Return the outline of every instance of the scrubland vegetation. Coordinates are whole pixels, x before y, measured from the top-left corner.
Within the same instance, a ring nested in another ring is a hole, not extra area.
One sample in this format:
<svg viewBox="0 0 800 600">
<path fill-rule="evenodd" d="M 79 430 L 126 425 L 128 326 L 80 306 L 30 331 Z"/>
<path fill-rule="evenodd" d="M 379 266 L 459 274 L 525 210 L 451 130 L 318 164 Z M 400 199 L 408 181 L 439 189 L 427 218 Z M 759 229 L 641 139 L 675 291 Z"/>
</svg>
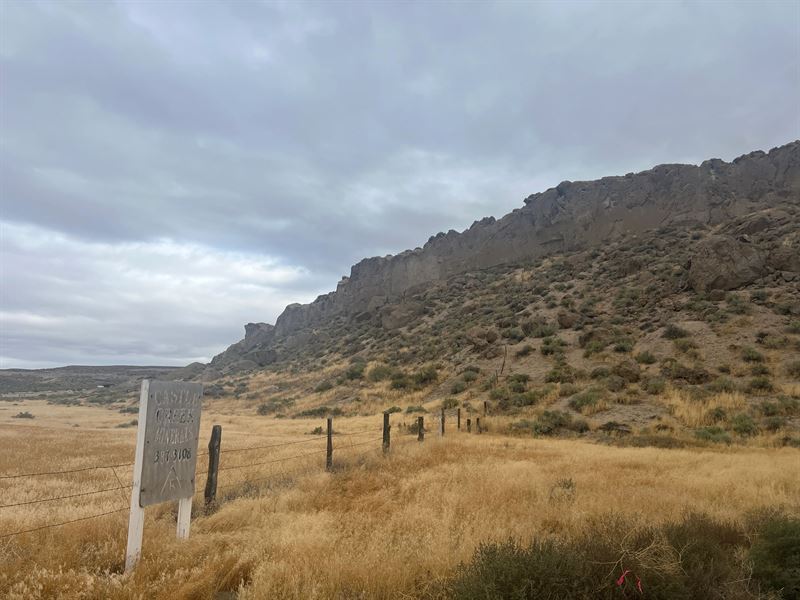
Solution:
<svg viewBox="0 0 800 600">
<path fill-rule="evenodd" d="M 122 576 L 127 511 L 0 540 L 0 586 L 10 598 L 421 598 L 796 598 L 800 493 L 797 449 L 720 446 L 665 451 L 657 448 L 621 448 L 577 440 L 499 436 L 509 418 L 487 417 L 488 434 L 457 433 L 452 423 L 443 440 L 429 433 L 422 445 L 402 426 L 419 408 L 414 404 L 393 415 L 393 448 L 386 458 L 378 451 L 380 420 L 377 416 L 336 419 L 336 432 L 373 431 L 375 443 L 349 448 L 348 436 L 335 437 L 335 472 L 324 473 L 323 453 L 292 462 L 292 473 L 279 464 L 221 472 L 220 502 L 206 511 L 198 492 L 190 540 L 181 543 L 174 538 L 175 506 L 161 505 L 148 510 L 142 563 L 131 577 Z M 92 426 L 96 408 L 84 414 L 84 429 L 2 425 L 8 451 L 0 459 L 0 473 L 12 473 L 73 468 L 100 460 L 107 465 L 131 460 L 134 433 Z M 209 408 L 202 423 L 204 440 L 212 423 L 223 424 L 223 449 L 316 438 L 307 448 L 324 447 L 324 438 L 310 434 L 318 420 L 255 418 L 236 405 L 228 415 Z M 61 501 L 51 506 L 0 509 L 0 534 L 45 522 L 54 522 L 127 506 L 127 492 L 114 491 L 101 496 Z M 34 485 L 1 482 L 5 504 L 67 493 L 76 488 L 101 489 L 115 482 L 112 473 L 92 471 L 68 476 L 44 476 Z M 248 464 L 297 453 L 285 448 L 261 450 L 244 458 L 223 454 L 223 464 Z M 739 406 L 740 399 L 732 395 L 705 409 Z M 685 418 L 705 423 L 703 414 L 688 413 Z M 620 586 L 616 582 L 626 570 L 630 571 Z"/>
<path fill-rule="evenodd" d="M 462 274 L 411 293 L 373 313 L 332 316 L 302 340 L 277 340 L 273 364 L 221 371 L 206 387 L 205 437 L 213 421 L 223 424 L 223 448 L 308 439 L 323 449 L 324 417 L 335 416 L 335 472 L 323 472 L 324 455 L 305 457 L 290 471 L 255 463 L 291 456 L 288 450 L 241 456 L 240 468 L 225 473 L 220 502 L 208 511 L 197 504 L 191 539 L 183 544 L 174 539 L 174 507 L 149 509 L 143 562 L 132 578 L 122 576 L 126 512 L 0 540 L 0 586 L 14 598 L 63 597 L 330 598 L 744 598 L 800 598 L 800 277 L 775 271 L 733 291 L 696 292 L 687 287 L 685 266 L 709 230 L 662 229 L 650 236 L 618 238 L 602 248 Z M 0 403 L 0 433 L 8 450 L 0 459 L 0 473 L 100 462 L 128 462 L 132 456 L 135 392 L 110 390 Z M 42 508 L 0 508 L 0 534 L 32 527 L 44 518 L 60 521 L 128 506 L 118 490 L 104 495 Z M 51 477 L 24 488 L 0 480 L 6 503 L 114 485 L 114 473 L 91 471 L 74 480 Z M 433 434 L 440 409 L 461 410 L 462 420 L 481 418 L 481 434 L 456 433 L 451 419 L 443 441 Z M 379 455 L 380 414 L 391 413 L 393 448 L 388 457 Z M 375 444 L 348 447 L 347 434 L 374 427 Z M 792 233 L 790 220 L 751 235 L 774 240 Z M 423 415 L 428 433 L 424 444 L 416 443 L 416 418 Z M 130 472 L 117 473 L 126 485 Z"/>
</svg>

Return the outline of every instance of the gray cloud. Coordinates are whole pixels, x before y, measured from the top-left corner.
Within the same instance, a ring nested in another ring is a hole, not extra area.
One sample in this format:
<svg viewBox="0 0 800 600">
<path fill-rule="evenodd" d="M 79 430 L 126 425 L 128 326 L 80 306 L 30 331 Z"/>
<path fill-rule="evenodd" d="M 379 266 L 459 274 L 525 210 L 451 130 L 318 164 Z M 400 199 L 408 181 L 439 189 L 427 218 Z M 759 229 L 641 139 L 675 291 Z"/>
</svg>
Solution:
<svg viewBox="0 0 800 600">
<path fill-rule="evenodd" d="M 38 2 L 11 0 L 2 4 L 0 47 L 1 90 L 0 203 L 2 226 L 2 366 L 87 362 L 174 362 L 208 357 L 236 339 L 245 320 L 274 320 L 284 304 L 326 291 L 361 257 L 416 247 L 437 231 L 464 227 L 485 215 L 499 215 L 519 205 L 523 197 L 567 179 L 585 179 L 643 169 L 661 162 L 695 162 L 714 156 L 727 159 L 756 148 L 767 149 L 800 136 L 800 8 L 792 2 L 536 3 L 478 3 Z M 142 294 L 148 274 L 165 284 L 170 294 Z M 181 289 L 192 291 L 192 303 L 180 302 Z"/>
</svg>

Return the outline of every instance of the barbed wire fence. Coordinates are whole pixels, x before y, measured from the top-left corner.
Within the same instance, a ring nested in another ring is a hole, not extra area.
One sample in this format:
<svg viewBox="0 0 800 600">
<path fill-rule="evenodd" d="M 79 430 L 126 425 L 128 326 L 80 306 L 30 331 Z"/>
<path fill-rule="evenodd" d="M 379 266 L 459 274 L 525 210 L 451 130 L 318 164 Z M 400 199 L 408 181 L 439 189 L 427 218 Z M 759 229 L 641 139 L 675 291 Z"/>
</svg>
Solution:
<svg viewBox="0 0 800 600">
<path fill-rule="evenodd" d="M 388 454 L 391 448 L 424 441 L 425 433 L 432 432 L 425 428 L 424 417 L 419 416 L 411 426 L 404 424 L 400 425 L 408 434 L 403 441 L 391 440 L 391 426 L 388 411 L 384 416 L 382 429 L 372 428 L 340 433 L 333 430 L 333 418 L 327 418 L 327 433 L 299 440 L 227 448 L 220 443 L 221 427 L 215 426 L 208 450 L 198 451 L 197 458 L 209 456 L 209 467 L 195 472 L 195 478 L 206 477 L 202 484 L 195 480 L 195 495 L 203 493 L 204 504 L 207 509 L 256 489 L 271 488 L 270 484 L 304 473 L 334 471 L 346 465 L 334 465 L 332 456 L 343 454 L 348 461 L 364 458 L 379 451 Z M 56 502 L 78 499 L 82 502 L 106 494 L 118 493 L 123 505 L 108 510 L 57 522 L 45 523 L 9 532 L 0 532 L 0 540 L 105 517 L 129 510 L 131 484 L 124 484 L 119 471 L 133 467 L 133 462 L 91 465 L 67 469 L 25 472 L 12 474 L 0 474 L 0 487 L 7 482 L 16 487 L 43 477 L 66 477 L 93 472 L 112 475 L 114 481 L 105 487 L 0 504 L 0 511 L 23 507 L 47 507 Z M 444 409 L 433 415 L 434 429 L 439 436 L 443 436 L 451 423 L 451 430 L 462 431 L 461 408 Z M 294 453 L 288 456 L 274 455 L 286 448 L 324 442 L 326 447 Z M 322 455 L 326 455 L 325 465 L 308 463 Z M 280 470 L 264 474 L 264 467 L 281 466 Z M 234 463 L 220 462 L 221 456 L 229 457 Z M 225 490 L 222 500 L 217 498 L 217 490 Z M 471 431 L 471 421 L 467 418 L 467 432 Z M 213 477 L 213 486 L 207 485 L 209 476 Z M 476 433 L 480 433 L 479 419 Z M 334 445 L 334 439 L 343 443 Z M 216 454 L 216 460 L 212 459 L 211 454 Z M 375 447 L 363 449 L 371 444 Z M 359 452 L 351 454 L 357 448 Z"/>
</svg>

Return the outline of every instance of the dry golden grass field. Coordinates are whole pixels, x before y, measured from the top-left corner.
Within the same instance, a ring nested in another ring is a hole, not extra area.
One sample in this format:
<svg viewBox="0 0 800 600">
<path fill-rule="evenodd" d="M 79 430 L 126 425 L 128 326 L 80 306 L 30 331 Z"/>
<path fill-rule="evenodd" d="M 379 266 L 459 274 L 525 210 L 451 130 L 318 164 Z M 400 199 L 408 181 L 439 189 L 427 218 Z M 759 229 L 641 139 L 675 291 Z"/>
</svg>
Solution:
<svg viewBox="0 0 800 600">
<path fill-rule="evenodd" d="M 175 505 L 148 508 L 142 561 L 132 576 L 123 575 L 129 489 L 130 466 L 0 480 L 0 596 L 17 599 L 46 598 L 419 598 L 444 596 L 445 583 L 459 564 L 469 561 L 481 542 L 541 539 L 577 539 L 606 519 L 614 519 L 623 532 L 639 532 L 698 511 L 722 522 L 742 525 L 758 511 L 779 511 L 795 517 L 800 515 L 800 452 L 793 448 L 736 447 L 679 449 L 621 448 L 573 440 L 517 438 L 493 434 L 457 433 L 452 422 L 444 439 L 429 432 L 422 444 L 399 425 L 411 418 L 393 414 L 392 449 L 387 457 L 380 452 L 381 415 L 335 419 L 334 473 L 324 472 L 324 436 L 311 434 L 323 419 L 255 419 L 231 405 L 226 414 L 206 408 L 200 438 L 207 440 L 212 423 L 224 426 L 218 505 L 205 511 L 202 499 L 204 476 L 199 476 L 190 540 L 175 540 Z M 135 427 L 119 428 L 132 417 L 93 407 L 55 407 L 33 401 L 24 403 L 36 420 L 10 419 L 20 408 L 0 403 L 0 476 L 69 470 L 87 466 L 128 464 L 133 459 Z M 652 543 L 629 557 L 625 539 L 619 539 L 619 564 L 607 564 L 610 589 L 627 559 L 660 576 L 681 566 Z M 13 536 L 6 534 L 108 512 L 112 514 Z M 10 505 L 104 489 L 111 491 L 35 504 Z M 728 597 L 779 597 L 755 594 L 732 594 Z M 205 471 L 205 457 L 199 457 L 198 472 Z M 646 599 L 650 581 L 643 577 Z"/>
</svg>

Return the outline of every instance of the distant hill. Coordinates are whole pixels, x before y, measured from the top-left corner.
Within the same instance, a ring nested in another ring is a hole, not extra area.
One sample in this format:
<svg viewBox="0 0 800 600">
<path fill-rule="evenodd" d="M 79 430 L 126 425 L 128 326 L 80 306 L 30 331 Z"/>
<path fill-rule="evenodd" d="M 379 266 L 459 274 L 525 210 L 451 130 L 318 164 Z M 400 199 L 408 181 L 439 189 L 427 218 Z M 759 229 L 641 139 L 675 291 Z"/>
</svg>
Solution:
<svg viewBox="0 0 800 600">
<path fill-rule="evenodd" d="M 375 335 L 425 322 L 436 309 L 421 302 L 421 298 L 457 275 L 490 270 L 502 265 L 540 264 L 543 257 L 572 257 L 569 261 L 579 263 L 596 252 L 595 261 L 626 239 L 638 246 L 651 240 L 655 248 L 668 244 L 659 257 L 674 264 L 679 288 L 705 292 L 712 289 L 730 290 L 748 285 L 776 272 L 800 274 L 800 242 L 796 212 L 800 196 L 800 142 L 796 141 L 768 152 L 755 151 L 728 163 L 715 158 L 698 165 L 661 165 L 646 171 L 587 182 L 566 182 L 525 199 L 524 206 L 497 220 L 491 217 L 476 221 L 467 231 L 436 234 L 421 248 L 386 257 L 366 259 L 353 266 L 349 277 L 344 277 L 335 290 L 306 305 L 292 304 L 279 316 L 275 325 L 248 323 L 245 338 L 214 358 L 204 373 L 208 380 L 228 372 L 247 371 L 310 353 L 317 354 L 321 345 L 350 337 L 353 329 L 375 324 Z M 639 255 L 625 268 L 647 268 L 648 255 Z M 659 289 L 660 295 L 676 292 L 678 288 Z"/>
<path fill-rule="evenodd" d="M 96 390 L 98 387 L 126 392 L 138 386 L 138 382 L 145 378 L 164 378 L 176 371 L 176 367 L 148 366 L 67 366 L 58 368 L 44 369 L 0 369 L 0 393 L 82 391 Z"/>
</svg>

